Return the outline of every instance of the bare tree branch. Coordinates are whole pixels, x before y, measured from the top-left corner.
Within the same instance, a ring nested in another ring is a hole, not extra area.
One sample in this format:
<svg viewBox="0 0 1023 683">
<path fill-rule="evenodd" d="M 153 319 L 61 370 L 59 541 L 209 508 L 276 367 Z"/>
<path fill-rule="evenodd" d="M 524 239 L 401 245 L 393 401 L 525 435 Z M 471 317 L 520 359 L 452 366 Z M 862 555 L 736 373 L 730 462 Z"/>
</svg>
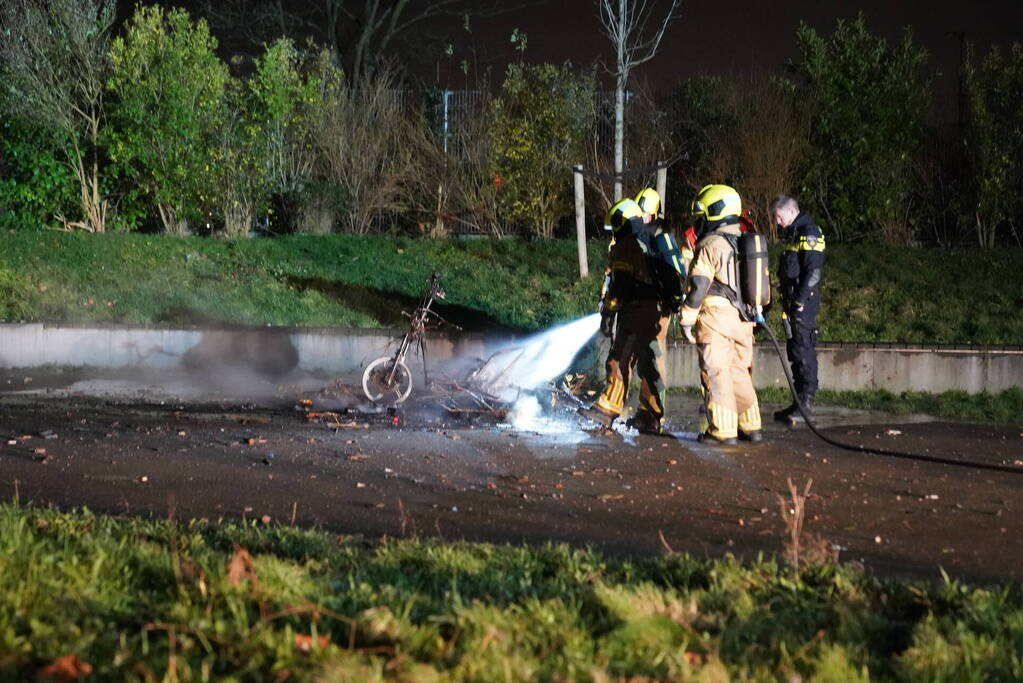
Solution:
<svg viewBox="0 0 1023 683">
<path fill-rule="evenodd" d="M 281 0 L 197 0 L 203 15 L 225 40 L 237 35 L 240 44 L 233 47 L 237 50 L 258 50 L 260 46 L 282 36 L 291 38 L 298 45 L 310 40 L 332 50 L 352 82 L 359 82 L 385 65 L 390 69 L 401 51 L 398 44 L 409 40 L 413 30 L 430 20 L 466 15 L 476 18 L 494 16 L 519 9 L 523 3 L 504 3 L 499 0 L 472 1 L 467 0 L 300 0 L 286 3 Z M 414 50 L 423 46 L 420 39 L 411 41 Z"/>
<path fill-rule="evenodd" d="M 659 3 L 655 0 L 596 0 L 600 15 L 601 24 L 606 35 L 610 38 L 616 55 L 615 68 L 615 173 L 618 177 L 614 187 L 614 202 L 622 198 L 621 174 L 624 168 L 624 120 L 625 94 L 631 70 L 654 57 L 669 26 L 677 18 L 682 0 L 671 0 L 663 14 L 657 11 Z M 651 26 L 658 26 L 654 31 L 649 30 Z"/>
</svg>

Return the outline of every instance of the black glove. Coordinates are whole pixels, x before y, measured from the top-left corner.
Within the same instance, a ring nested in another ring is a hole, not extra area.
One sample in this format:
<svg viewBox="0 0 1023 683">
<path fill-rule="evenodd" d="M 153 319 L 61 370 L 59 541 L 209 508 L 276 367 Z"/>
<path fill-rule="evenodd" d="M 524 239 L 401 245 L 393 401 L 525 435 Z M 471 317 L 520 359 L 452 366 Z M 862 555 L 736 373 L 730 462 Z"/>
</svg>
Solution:
<svg viewBox="0 0 1023 683">
<path fill-rule="evenodd" d="M 614 332 L 616 313 L 604 313 L 601 315 L 600 330 L 603 336 L 610 338 L 613 336 Z"/>
</svg>

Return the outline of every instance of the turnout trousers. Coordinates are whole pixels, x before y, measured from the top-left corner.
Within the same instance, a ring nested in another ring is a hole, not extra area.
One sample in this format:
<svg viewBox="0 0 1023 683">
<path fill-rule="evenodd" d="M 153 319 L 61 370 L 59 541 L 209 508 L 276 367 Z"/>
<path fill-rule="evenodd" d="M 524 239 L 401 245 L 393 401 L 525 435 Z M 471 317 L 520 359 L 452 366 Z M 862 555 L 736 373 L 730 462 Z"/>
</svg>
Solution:
<svg viewBox="0 0 1023 683">
<path fill-rule="evenodd" d="M 700 369 L 707 410 L 708 433 L 719 439 L 736 438 L 739 430 L 749 434 L 762 428 L 757 396 L 752 385 L 753 333 L 754 324 L 742 321 L 737 310 L 722 298 L 720 303 L 705 301 L 694 330 L 698 348 Z"/>
<path fill-rule="evenodd" d="M 633 370 L 637 373 L 640 387 L 638 414 L 646 412 L 659 424 L 664 414 L 665 373 L 664 368 L 664 357 L 669 317 L 661 314 L 657 300 L 641 300 L 624 304 L 618 314 L 613 341 L 605 364 L 606 374 L 606 387 L 594 405 L 602 411 L 619 417 L 623 411 Z"/>
</svg>

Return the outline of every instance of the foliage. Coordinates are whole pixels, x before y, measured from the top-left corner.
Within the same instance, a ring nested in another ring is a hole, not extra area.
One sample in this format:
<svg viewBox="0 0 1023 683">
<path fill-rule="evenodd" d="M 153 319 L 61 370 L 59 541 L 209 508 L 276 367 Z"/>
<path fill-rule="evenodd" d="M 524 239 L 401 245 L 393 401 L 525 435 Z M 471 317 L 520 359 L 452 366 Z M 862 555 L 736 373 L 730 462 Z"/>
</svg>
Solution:
<svg viewBox="0 0 1023 683">
<path fill-rule="evenodd" d="M 410 120 L 404 91 L 396 89 L 396 74 L 388 69 L 380 70 L 356 83 L 347 83 L 339 70 L 331 68 L 322 80 L 324 104 L 314 125 L 315 143 L 323 175 L 328 184 L 341 189 L 348 203 L 344 219 L 346 233 L 365 234 L 372 230 L 374 222 L 406 208 L 402 201 L 404 179 L 416 170 L 413 148 L 409 143 Z"/>
<path fill-rule="evenodd" d="M 680 83 L 664 104 L 668 128 L 681 153 L 681 159 L 674 166 L 678 177 L 685 185 L 683 202 L 688 202 L 707 182 L 722 182 L 735 186 L 742 196 L 744 209 L 748 209 L 759 231 L 774 236 L 775 226 L 768 209 L 771 202 L 780 192 L 792 192 L 797 182 L 798 164 L 805 150 L 804 128 L 790 91 L 783 83 L 765 74 L 756 73 L 727 79 L 714 76 L 694 76 Z"/>
<path fill-rule="evenodd" d="M 946 126 L 928 131 L 925 149 L 914 166 L 916 181 L 921 190 L 921 205 L 918 211 L 918 236 L 922 243 L 949 248 L 963 246 L 976 242 L 975 221 L 971 197 L 972 173 L 970 162 L 959 126 Z"/>
<path fill-rule="evenodd" d="M 75 206 L 77 199 L 74 192 L 76 180 L 71 170 L 65 162 L 67 151 L 58 138 L 47 136 L 45 131 L 20 118 L 6 117 L 0 124 L 0 216 L 0 226 L 24 223 L 40 226 L 55 213 L 67 214 Z"/>
<path fill-rule="evenodd" d="M 819 218 L 830 239 L 875 239 L 879 232 L 884 241 L 895 244 L 907 244 L 912 236 L 911 219 L 914 211 L 913 160 L 921 148 L 923 128 L 929 106 L 930 79 L 926 72 L 928 53 L 916 45 L 908 28 L 900 43 L 890 47 L 885 39 L 869 33 L 862 13 L 853 21 L 839 20 L 832 36 L 825 38 L 803 23 L 796 33 L 801 58 L 795 66 L 797 104 L 807 112 L 809 150 L 803 187 L 796 192 Z"/>
<path fill-rule="evenodd" d="M 734 112 L 728 106 L 729 81 L 720 76 L 699 74 L 684 79 L 676 85 L 660 105 L 666 114 L 667 124 L 666 134 L 671 141 L 679 160 L 673 167 L 674 176 L 683 189 L 684 197 L 692 198 L 701 187 L 711 182 L 732 182 L 731 178 L 718 176 L 715 169 L 716 151 L 719 141 L 727 139 L 734 134 L 737 123 L 734 118 Z"/>
<path fill-rule="evenodd" d="M 51 149 L 77 183 L 81 221 L 70 221 L 57 210 L 56 217 L 70 227 L 80 227 L 93 233 L 107 230 L 108 206 L 102 186 L 100 138 L 105 125 L 105 82 L 110 69 L 109 55 L 110 33 L 115 13 L 115 3 L 110 0 L 11 0 L 0 7 L 0 75 L 5 91 L 0 98 L 0 112 L 4 119 L 20 119 L 38 128 L 38 137 L 26 138 L 45 143 L 40 151 L 19 150 L 15 153 L 24 160 L 37 160 L 50 171 L 39 170 L 49 178 L 37 180 L 53 188 L 55 169 L 45 158 L 47 149 Z"/>
<path fill-rule="evenodd" d="M 254 113 L 249 117 L 262 123 L 260 133 L 264 138 L 267 188 L 274 200 L 276 214 L 272 219 L 284 230 L 325 234 L 331 231 L 338 211 L 344 208 L 336 198 L 344 192 L 325 182 L 323 164 L 319 163 L 315 135 L 316 122 L 341 77 L 326 50 L 312 55 L 299 51 L 288 39 L 279 39 L 267 48 L 262 56 L 256 59 L 256 71 L 247 81 Z"/>
<path fill-rule="evenodd" d="M 59 660 L 80 673 L 88 668 L 98 680 L 265 680 L 282 671 L 299 680 L 602 680 L 637 677 L 665 680 L 867 680 L 871 678 L 917 680 L 1018 680 L 1023 674 L 1019 653 L 1023 597 L 1017 585 L 970 586 L 949 580 L 936 584 L 882 580 L 848 567 L 808 566 L 796 574 L 767 559 L 744 565 L 731 558 L 708 560 L 677 553 L 653 558 L 614 558 L 562 545 L 519 547 L 409 539 L 373 542 L 269 524 L 188 522 L 112 518 L 84 510 L 69 512 L 0 505 L 0 678 L 25 679 Z"/>
<path fill-rule="evenodd" d="M 224 129 L 235 130 L 226 117 L 226 97 L 231 84 L 228 69 L 215 54 L 216 44 L 204 21 L 193 23 L 185 10 L 175 9 L 166 12 L 158 6 L 140 6 L 128 24 L 125 35 L 114 40 L 111 49 L 114 72 L 109 84 L 116 101 L 111 106 L 110 156 L 128 178 L 144 191 L 157 209 L 165 231 L 176 234 L 187 234 L 187 223 L 204 215 L 203 209 L 215 201 L 214 193 L 219 184 L 217 161 L 225 161 L 222 146 Z"/>
<path fill-rule="evenodd" d="M 491 106 L 488 93 L 479 91 L 436 91 L 429 94 L 426 111 L 413 122 L 410 139 L 420 170 L 405 177 L 406 201 L 416 214 L 418 231 L 431 237 L 441 237 L 453 233 L 488 234 L 499 238 L 504 234 L 497 215 L 499 185 L 493 176 L 494 160 L 494 133 L 489 121 L 484 114 Z"/>
<path fill-rule="evenodd" d="M 592 78 L 576 74 L 569 63 L 561 66 L 514 64 L 509 66 L 500 94 L 493 101 L 487 117 L 493 127 L 495 164 L 493 177 L 501 179 L 498 204 L 503 220 L 515 223 L 526 223 L 536 237 L 551 238 L 558 216 L 569 212 L 569 200 L 572 192 L 571 167 L 584 159 L 584 135 L 592 116 L 594 86 Z"/>
<path fill-rule="evenodd" d="M 1023 108 L 1023 45 L 1015 43 L 1005 56 L 999 46 L 993 46 L 978 67 L 971 60 L 965 64 L 963 78 L 967 107 L 966 145 L 974 173 L 975 186 L 971 218 L 975 221 L 978 241 L 981 247 L 994 247 L 997 229 L 1007 223 L 1019 244 L 1020 236 L 1014 228 L 1023 210 L 1019 189 L 1023 183 L 1023 127 L 1019 123 Z"/>
</svg>

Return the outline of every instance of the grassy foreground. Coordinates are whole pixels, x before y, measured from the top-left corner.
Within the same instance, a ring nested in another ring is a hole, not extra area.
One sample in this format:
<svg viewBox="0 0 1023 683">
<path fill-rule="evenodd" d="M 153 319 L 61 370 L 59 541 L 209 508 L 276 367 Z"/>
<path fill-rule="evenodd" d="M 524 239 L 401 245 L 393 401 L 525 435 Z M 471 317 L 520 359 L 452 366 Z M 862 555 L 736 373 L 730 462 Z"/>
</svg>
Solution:
<svg viewBox="0 0 1023 683">
<path fill-rule="evenodd" d="M 481 323 L 534 331 L 594 311 L 607 248 L 603 239 L 588 242 L 590 276 L 580 281 L 574 241 L 412 239 L 403 237 L 301 236 L 230 241 L 133 234 L 97 235 L 21 230 L 0 232 L 0 319 L 54 322 L 227 323 L 314 326 L 401 326 L 401 310 L 410 308 L 432 270 L 442 274 L 450 303 L 477 317 Z M 824 304 L 819 324 L 823 341 L 860 341 L 1023 345 L 1023 292 L 1017 274 L 1023 270 L 1023 250 L 941 250 L 852 245 L 830 245 L 824 276 Z M 776 309 L 769 316 L 779 334 Z"/>
<path fill-rule="evenodd" d="M 479 681 L 606 680 L 624 677 L 706 681 L 769 680 L 860 681 L 864 680 L 951 681 L 1023 679 L 1023 592 L 1018 584 L 980 588 L 949 581 L 939 585 L 881 580 L 849 567 L 817 566 L 795 573 L 767 560 L 746 567 L 731 559 L 709 561 L 678 554 L 638 560 L 615 559 L 561 545 L 533 548 L 410 540 L 369 541 L 269 525 L 110 519 L 84 511 L 64 513 L 0 504 L 0 680 L 25 680 L 37 675 L 94 680 L 475 680 Z"/>
</svg>

